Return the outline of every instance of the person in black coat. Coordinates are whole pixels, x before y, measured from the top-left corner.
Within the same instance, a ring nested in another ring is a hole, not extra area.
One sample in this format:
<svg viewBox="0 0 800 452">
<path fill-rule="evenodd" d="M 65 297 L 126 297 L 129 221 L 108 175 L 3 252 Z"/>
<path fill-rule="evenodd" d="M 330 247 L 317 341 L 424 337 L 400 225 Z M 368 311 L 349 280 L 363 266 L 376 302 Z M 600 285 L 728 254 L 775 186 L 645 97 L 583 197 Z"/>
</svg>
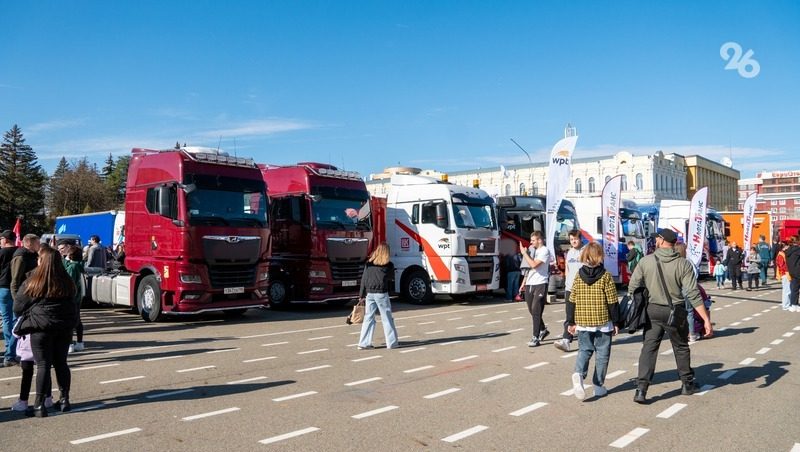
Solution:
<svg viewBox="0 0 800 452">
<path fill-rule="evenodd" d="M 390 250 L 388 245 L 384 242 L 379 244 L 370 256 L 362 277 L 360 289 L 360 300 L 365 300 L 365 313 L 358 345 L 358 350 L 373 349 L 372 341 L 375 325 L 375 315 L 380 312 L 387 349 L 397 348 L 399 344 L 391 308 L 389 293 L 394 277 L 394 266 L 390 260 Z"/>
<path fill-rule="evenodd" d="M 723 263 L 728 269 L 732 285 L 732 290 L 736 290 L 738 281 L 738 288 L 743 289 L 742 276 L 742 267 L 744 260 L 744 254 L 742 249 L 738 247 L 737 242 L 732 242 L 725 257 Z"/>
<path fill-rule="evenodd" d="M 33 413 L 37 417 L 47 417 L 47 409 L 44 404 L 45 397 L 51 385 L 50 368 L 54 366 L 60 391 L 60 399 L 56 406 L 62 411 L 70 411 L 69 394 L 72 377 L 67 362 L 67 355 L 73 329 L 76 322 L 76 311 L 74 305 L 76 286 L 66 271 L 58 251 L 48 246 L 42 246 L 38 253 L 39 264 L 19 289 L 14 302 L 14 312 L 18 317 L 23 316 L 18 329 L 18 335 L 30 334 L 32 350 L 37 369 L 36 382 L 36 396 Z"/>
</svg>

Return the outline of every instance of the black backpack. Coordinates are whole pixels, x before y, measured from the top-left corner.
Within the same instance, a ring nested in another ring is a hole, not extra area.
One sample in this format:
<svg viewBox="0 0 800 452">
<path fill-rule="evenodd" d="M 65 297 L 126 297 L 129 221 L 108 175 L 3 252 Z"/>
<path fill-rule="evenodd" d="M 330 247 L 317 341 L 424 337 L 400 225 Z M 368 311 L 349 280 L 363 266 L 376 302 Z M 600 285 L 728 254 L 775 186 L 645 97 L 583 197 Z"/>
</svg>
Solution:
<svg viewBox="0 0 800 452">
<path fill-rule="evenodd" d="M 787 268 L 789 275 L 794 279 L 800 279 L 800 248 L 795 245 L 788 249 L 786 254 L 786 258 Z"/>
<path fill-rule="evenodd" d="M 626 294 L 621 301 L 619 306 L 622 322 L 622 330 L 632 334 L 638 330 L 644 328 L 647 322 L 647 306 L 649 302 L 649 290 L 645 287 L 639 287 L 634 291 L 632 295 Z"/>
</svg>

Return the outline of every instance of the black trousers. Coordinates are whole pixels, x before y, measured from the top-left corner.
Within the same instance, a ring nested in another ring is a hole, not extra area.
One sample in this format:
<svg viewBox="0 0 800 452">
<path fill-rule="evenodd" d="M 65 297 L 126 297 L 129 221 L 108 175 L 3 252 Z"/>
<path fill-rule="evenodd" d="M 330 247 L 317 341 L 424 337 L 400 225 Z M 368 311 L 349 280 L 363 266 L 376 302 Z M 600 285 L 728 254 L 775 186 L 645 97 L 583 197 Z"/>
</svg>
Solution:
<svg viewBox="0 0 800 452">
<path fill-rule="evenodd" d="M 735 266 L 729 267 L 729 273 L 732 284 L 732 289 L 736 289 L 738 284 L 738 288 L 743 289 L 742 273 L 741 268 L 737 265 L 733 265 Z"/>
<path fill-rule="evenodd" d="M 52 385 L 50 368 L 54 367 L 61 394 L 68 393 L 71 385 L 71 376 L 67 361 L 68 350 L 71 343 L 71 330 L 64 331 L 54 331 L 36 332 L 31 334 L 31 346 L 36 366 L 36 383 L 37 401 L 40 396 L 48 393 Z"/>
<path fill-rule="evenodd" d="M 84 327 L 81 320 L 80 315 L 81 305 L 79 300 L 76 306 L 77 322 L 75 327 L 75 331 L 77 338 L 77 342 L 83 342 Z"/>
<path fill-rule="evenodd" d="M 684 306 L 675 305 L 675 315 L 678 320 L 678 324 L 675 328 L 666 325 L 670 312 L 669 306 L 650 303 L 647 309 L 648 321 L 644 329 L 643 344 L 639 359 L 637 383 L 639 387 L 647 387 L 652 380 L 654 373 L 660 345 L 664 335 L 668 335 L 671 343 L 680 379 L 684 382 L 691 382 L 694 378 L 694 372 L 691 367 L 690 350 L 688 343 L 688 332 L 687 313 Z"/>
<path fill-rule="evenodd" d="M 569 333 L 567 320 L 565 318 L 563 325 L 563 332 L 562 337 L 567 340 L 571 342 L 574 339 L 572 334 Z M 565 291 L 565 303 L 569 303 L 570 295 L 571 295 L 571 291 Z"/>
<path fill-rule="evenodd" d="M 538 338 L 541 331 L 546 329 L 543 319 L 543 312 L 547 295 L 547 288 L 548 284 L 531 285 L 526 286 L 525 299 L 527 306 L 532 317 L 533 331 L 533 338 Z"/>
<path fill-rule="evenodd" d="M 760 275 L 757 273 L 748 273 L 748 289 L 752 289 L 754 284 L 756 289 L 760 288 L 759 287 L 760 281 Z"/>
<path fill-rule="evenodd" d="M 794 306 L 798 306 L 798 301 L 800 294 L 800 279 L 794 277 L 790 282 L 790 293 L 789 297 L 790 301 L 790 305 Z"/>
</svg>

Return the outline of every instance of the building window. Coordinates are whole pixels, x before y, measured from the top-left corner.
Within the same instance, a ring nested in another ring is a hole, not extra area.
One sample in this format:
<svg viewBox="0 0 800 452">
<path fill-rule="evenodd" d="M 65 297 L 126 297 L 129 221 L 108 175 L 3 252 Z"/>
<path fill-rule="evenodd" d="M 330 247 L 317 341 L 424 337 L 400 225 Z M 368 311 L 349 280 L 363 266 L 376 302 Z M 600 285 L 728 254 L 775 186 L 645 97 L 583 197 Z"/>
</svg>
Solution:
<svg viewBox="0 0 800 452">
<path fill-rule="evenodd" d="M 524 183 L 520 183 L 519 188 L 519 195 L 525 195 L 527 194 L 525 190 L 526 188 Z M 535 184 L 534 185 L 535 187 Z"/>
<path fill-rule="evenodd" d="M 644 188 L 643 183 L 643 176 L 641 173 L 637 173 L 635 177 L 636 188 L 637 190 L 641 190 Z"/>
<path fill-rule="evenodd" d="M 770 200 L 770 205 L 778 205 L 778 201 L 776 200 L 772 200 L 771 202 Z"/>
<path fill-rule="evenodd" d="M 505 187 L 505 196 L 510 196 L 511 194 L 511 186 L 510 184 L 506 184 Z"/>
<path fill-rule="evenodd" d="M 538 195 L 538 184 L 537 182 L 533 182 L 532 189 L 532 194 L 534 195 Z"/>
<path fill-rule="evenodd" d="M 780 201 L 779 199 L 779 205 L 784 205 L 786 204 L 786 200 L 785 199 L 781 199 Z"/>
<path fill-rule="evenodd" d="M 622 175 L 621 182 L 621 191 L 627 191 L 627 177 L 626 175 Z"/>
<path fill-rule="evenodd" d="M 576 179 L 575 182 L 575 193 L 582 193 L 582 183 L 581 179 Z"/>
<path fill-rule="evenodd" d="M 595 178 L 594 177 L 590 177 L 588 181 L 588 189 L 589 193 L 594 193 L 596 190 L 595 182 Z"/>
<path fill-rule="evenodd" d="M 779 212 L 781 213 L 785 213 L 787 212 L 786 207 L 780 207 Z"/>
</svg>

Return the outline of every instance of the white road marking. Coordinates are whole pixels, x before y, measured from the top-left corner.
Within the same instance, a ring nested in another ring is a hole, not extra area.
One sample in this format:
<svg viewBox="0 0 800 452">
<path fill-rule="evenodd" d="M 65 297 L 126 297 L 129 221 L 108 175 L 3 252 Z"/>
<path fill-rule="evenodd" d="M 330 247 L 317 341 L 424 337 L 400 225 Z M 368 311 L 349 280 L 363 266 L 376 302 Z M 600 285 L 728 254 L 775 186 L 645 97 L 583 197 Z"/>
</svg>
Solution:
<svg viewBox="0 0 800 452">
<path fill-rule="evenodd" d="M 181 389 L 183 390 L 178 390 L 159 393 L 155 394 L 147 395 L 144 397 L 147 399 L 154 399 L 172 396 L 186 393 L 191 392 L 194 390 L 192 389 Z"/>
<path fill-rule="evenodd" d="M 668 355 L 673 353 L 673 351 L 671 348 L 665 351 L 660 353 L 660 355 Z"/>
<path fill-rule="evenodd" d="M 516 329 L 508 330 L 507 333 L 512 333 L 522 331 L 526 328 L 518 328 Z"/>
<path fill-rule="evenodd" d="M 737 305 L 741 303 L 741 301 L 738 301 L 733 303 L 735 305 Z"/>
<path fill-rule="evenodd" d="M 517 346 L 509 346 L 507 347 L 500 348 L 498 349 L 492 350 L 493 353 L 498 353 L 510 350 L 517 348 Z"/>
<path fill-rule="evenodd" d="M 572 396 L 574 393 L 574 389 L 570 389 L 561 393 L 560 394 L 560 395 L 565 396 Z"/>
<path fill-rule="evenodd" d="M 790 452 L 800 452 L 800 443 L 795 443 Z"/>
<path fill-rule="evenodd" d="M 118 366 L 120 364 L 118 363 L 109 363 L 111 364 L 106 364 L 91 366 L 71 367 L 70 370 L 72 371 L 76 371 L 89 370 L 108 367 Z M 0 381 L 6 380 L 4 379 L 0 379 Z M 18 378 L 20 377 L 15 377 Z"/>
<path fill-rule="evenodd" d="M 141 431 L 141 428 L 133 428 L 129 429 L 103 434 L 85 438 L 70 441 L 70 443 L 76 445 L 114 437 Z"/>
<path fill-rule="evenodd" d="M 299 369 L 295 371 L 299 373 L 312 371 L 317 370 L 319 370 L 332 367 L 332 365 L 319 365 L 321 366 L 317 366 L 308 368 Z"/>
<path fill-rule="evenodd" d="M 519 317 L 514 317 L 509 320 L 516 320 L 523 319 L 526 317 L 522 316 L 517 316 Z"/>
<path fill-rule="evenodd" d="M 133 348 L 114 350 L 102 353 L 101 355 L 124 353 L 137 351 L 141 351 L 158 349 L 162 348 L 175 347 L 183 344 L 169 344 L 171 345 L 152 346 Z"/>
<path fill-rule="evenodd" d="M 753 314 L 753 317 L 757 317 L 763 315 L 760 313 L 757 313 Z"/>
<path fill-rule="evenodd" d="M 215 368 L 217 367 L 213 365 L 209 365 L 207 366 L 197 367 L 178 370 L 175 372 L 180 373 L 190 372 L 194 371 L 208 369 Z"/>
<path fill-rule="evenodd" d="M 523 367 L 525 368 L 523 369 L 530 370 L 546 365 L 550 363 L 548 362 L 541 362 L 527 366 Z"/>
<path fill-rule="evenodd" d="M 463 342 L 463 340 L 454 340 L 452 341 L 445 342 L 438 344 L 441 346 L 450 345 Z"/>
<path fill-rule="evenodd" d="M 496 375 L 486 378 L 479 380 L 479 382 L 484 383 L 486 383 L 504 378 L 510 376 L 510 374 L 504 373 Z"/>
<path fill-rule="evenodd" d="M 182 358 L 186 356 L 187 355 L 175 355 L 171 356 L 168 356 L 152 358 L 148 358 L 144 360 L 144 361 L 148 362 L 166 360 L 171 359 Z"/>
<path fill-rule="evenodd" d="M 423 396 L 423 398 L 428 399 L 432 399 L 436 398 L 456 392 L 460 391 L 461 389 L 462 388 L 457 388 L 453 387 L 455 388 L 450 388 L 445 390 L 430 394 Z"/>
<path fill-rule="evenodd" d="M 731 304 L 726 304 L 728 305 L 722 306 L 726 308 L 732 306 Z"/>
<path fill-rule="evenodd" d="M 427 366 L 423 366 L 416 368 L 405 370 L 402 372 L 407 373 L 413 373 L 429 369 L 435 367 L 432 365 L 425 365 Z"/>
<path fill-rule="evenodd" d="M 787 337 L 787 338 L 792 336 L 796 333 L 791 332 L 787 332 L 782 335 L 783 337 Z"/>
<path fill-rule="evenodd" d="M 510 311 L 507 310 L 503 310 L 499 311 L 496 311 L 495 314 L 506 313 Z"/>
<path fill-rule="evenodd" d="M 258 362 L 261 361 L 275 359 L 278 357 L 276 356 L 270 356 L 266 357 L 256 358 L 244 360 L 241 362 L 246 363 Z"/>
<path fill-rule="evenodd" d="M 766 313 L 770 311 L 772 309 L 766 309 L 760 312 L 765 313 Z"/>
<path fill-rule="evenodd" d="M 548 404 L 544 402 L 538 402 L 533 404 L 515 411 L 508 414 L 514 416 L 521 416 L 528 413 L 543 407 Z"/>
<path fill-rule="evenodd" d="M 578 353 L 578 351 L 573 352 L 569 353 L 560 356 L 562 357 L 560 358 L 564 359 L 572 357 L 577 355 Z"/>
<path fill-rule="evenodd" d="M 800 331 L 800 326 L 797 326 L 793 328 L 793 331 Z"/>
<path fill-rule="evenodd" d="M 436 330 L 432 331 L 426 332 L 424 334 L 430 335 L 433 334 L 438 334 L 443 332 L 446 330 Z"/>
<path fill-rule="evenodd" d="M 286 396 L 272 399 L 275 402 L 280 402 L 297 398 L 313 395 L 318 393 L 315 391 L 308 391 L 306 392 L 300 393 Z"/>
<path fill-rule="evenodd" d="M 755 361 L 755 358 L 750 357 L 745 359 L 738 364 L 742 365 L 748 365 Z"/>
<path fill-rule="evenodd" d="M 624 370 L 618 370 L 606 375 L 606 379 L 611 379 L 623 374 L 623 373 L 627 372 Z"/>
<path fill-rule="evenodd" d="M 359 345 L 359 343 L 352 343 L 354 344 L 349 344 L 345 346 L 347 347 L 355 347 Z"/>
<path fill-rule="evenodd" d="M 729 370 L 723 373 L 718 376 L 718 379 L 725 380 L 729 379 L 732 376 L 738 372 L 737 370 Z"/>
<path fill-rule="evenodd" d="M 15 376 L 11 377 L 8 377 L 0 378 L 0 381 L 6 381 L 18 379 L 21 379 L 21 376 Z"/>
<path fill-rule="evenodd" d="M 264 444 L 270 444 L 299 436 L 321 430 L 316 427 L 309 427 L 307 428 L 272 437 L 264 439 L 259 441 L 259 443 Z"/>
<path fill-rule="evenodd" d="M 748 321 L 752 320 L 752 317 L 746 317 L 741 320 L 743 321 Z"/>
<path fill-rule="evenodd" d="M 473 359 L 478 357 L 480 355 L 471 355 L 467 356 L 455 359 L 452 359 L 451 362 L 459 362 L 468 360 Z"/>
<path fill-rule="evenodd" d="M 777 345 L 781 344 L 784 340 L 782 339 L 776 339 L 771 342 L 770 345 Z"/>
<path fill-rule="evenodd" d="M 398 406 L 390 405 L 385 407 L 358 414 L 351 416 L 354 419 L 361 419 L 394 410 L 399 408 Z"/>
<path fill-rule="evenodd" d="M 490 321 L 485 323 L 485 325 L 496 324 L 496 323 L 500 323 L 503 321 L 501 320 L 493 320 L 495 321 Z"/>
<path fill-rule="evenodd" d="M 480 432 L 485 430 L 489 428 L 489 427 L 481 425 L 476 426 L 471 428 L 444 438 L 442 438 L 442 441 L 452 443 L 460 440 Z"/>
<path fill-rule="evenodd" d="M 760 349 L 755 353 L 758 354 L 766 354 L 769 350 L 770 352 L 771 348 L 765 347 L 764 347 Z"/>
<path fill-rule="evenodd" d="M 427 348 L 425 347 L 416 347 L 418 348 L 414 348 L 406 350 L 401 350 L 399 353 L 403 354 L 408 353 L 424 350 Z"/>
<path fill-rule="evenodd" d="M 353 362 L 360 362 L 369 360 L 382 358 L 382 356 L 380 355 L 376 355 L 372 356 L 361 358 L 350 360 Z"/>
<path fill-rule="evenodd" d="M 464 325 L 466 326 L 462 326 L 455 328 L 459 330 L 463 329 L 472 328 L 476 326 L 474 325 Z"/>
<path fill-rule="evenodd" d="M 405 336 L 400 336 L 399 335 L 398 340 L 400 339 L 404 339 L 412 337 L 411 335 L 403 335 Z"/>
<path fill-rule="evenodd" d="M 107 384 L 121 382 L 134 380 L 141 379 L 145 378 L 145 376 L 136 376 L 134 377 L 130 377 L 118 379 L 102 381 L 98 383 L 100 384 Z"/>
<path fill-rule="evenodd" d="M 737 321 L 738 322 L 734 322 L 729 325 L 731 326 L 737 326 L 741 324 L 741 322 Z"/>
<path fill-rule="evenodd" d="M 479 317 L 486 316 L 489 314 L 487 313 L 482 313 L 480 314 L 476 314 L 472 316 L 474 317 Z"/>
<path fill-rule="evenodd" d="M 237 407 L 232 407 L 230 408 L 224 409 L 211 412 L 204 413 L 196 415 L 184 417 L 181 419 L 184 421 L 192 421 L 198 419 L 209 417 L 222 414 L 238 411 L 241 409 Z"/>
<path fill-rule="evenodd" d="M 228 349 L 223 349 L 213 350 L 205 352 L 206 354 L 210 354 L 223 353 L 227 352 L 240 350 L 240 348 L 226 348 Z"/>
<path fill-rule="evenodd" d="M 418 327 L 419 326 L 425 325 L 432 324 L 436 323 L 436 321 L 428 321 L 424 322 L 417 323 Z"/>
<path fill-rule="evenodd" d="M 700 390 L 701 391 L 694 394 L 694 395 L 699 396 L 705 395 L 706 393 L 715 387 L 715 385 L 712 385 L 709 384 L 701 386 Z"/>
<path fill-rule="evenodd" d="M 360 331 L 356 331 L 348 333 L 350 335 L 360 335 Z"/>
<path fill-rule="evenodd" d="M 631 431 L 610 444 L 609 446 L 617 448 L 623 448 L 627 446 L 631 443 L 639 438 L 648 432 L 649 432 L 649 429 L 643 428 L 636 428 Z"/>
<path fill-rule="evenodd" d="M 297 352 L 298 355 L 301 355 L 315 353 L 327 351 L 329 350 L 328 348 L 324 348 L 322 349 L 318 349 L 300 352 Z"/>
<path fill-rule="evenodd" d="M 460 320 L 463 318 L 461 317 L 452 317 L 454 318 L 445 319 L 448 321 L 453 321 Z"/>
<path fill-rule="evenodd" d="M 265 376 L 258 376 L 260 377 L 255 377 L 241 380 L 233 381 L 227 383 L 225 383 L 229 385 L 245 383 L 262 380 L 267 379 L 267 377 Z"/>
<path fill-rule="evenodd" d="M 289 344 L 289 342 L 287 341 L 282 341 L 284 342 L 279 342 L 271 343 L 261 344 L 262 347 L 267 347 L 272 346 Z"/>
<path fill-rule="evenodd" d="M 309 341 L 313 341 L 326 339 L 334 337 L 334 336 L 329 335 L 327 336 L 323 336 L 310 338 L 306 339 Z"/>
<path fill-rule="evenodd" d="M 675 414 L 687 406 L 686 404 L 680 403 L 675 403 L 670 407 L 660 413 L 655 417 L 659 418 L 668 419 Z"/>
<path fill-rule="evenodd" d="M 373 378 L 369 378 L 361 380 L 345 383 L 344 386 L 348 386 L 349 387 L 359 385 L 376 381 L 382 380 L 382 377 L 371 377 Z"/>
</svg>

